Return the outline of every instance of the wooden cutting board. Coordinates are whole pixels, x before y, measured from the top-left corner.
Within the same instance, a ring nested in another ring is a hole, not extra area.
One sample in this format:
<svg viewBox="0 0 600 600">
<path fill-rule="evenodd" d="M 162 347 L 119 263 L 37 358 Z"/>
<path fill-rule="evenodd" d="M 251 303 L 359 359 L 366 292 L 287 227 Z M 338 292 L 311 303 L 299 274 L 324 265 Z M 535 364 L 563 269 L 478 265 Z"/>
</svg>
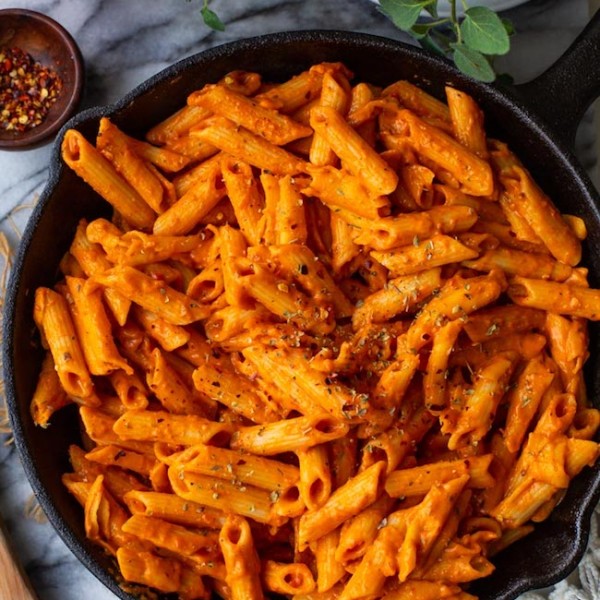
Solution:
<svg viewBox="0 0 600 600">
<path fill-rule="evenodd" d="M 10 548 L 3 525 L 0 520 L 0 600 L 37 600 L 37 597 L 30 584 L 24 572 L 18 564 Z"/>
</svg>

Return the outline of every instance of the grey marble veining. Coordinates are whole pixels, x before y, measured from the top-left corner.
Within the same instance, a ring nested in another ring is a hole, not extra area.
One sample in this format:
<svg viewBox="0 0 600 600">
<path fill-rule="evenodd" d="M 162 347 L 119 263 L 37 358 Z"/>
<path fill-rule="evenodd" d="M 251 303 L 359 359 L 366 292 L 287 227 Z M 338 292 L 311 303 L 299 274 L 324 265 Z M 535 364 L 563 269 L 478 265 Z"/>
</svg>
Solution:
<svg viewBox="0 0 600 600">
<path fill-rule="evenodd" d="M 0 0 L 0 8 L 19 7 L 41 11 L 58 20 L 70 31 L 80 45 L 87 67 L 87 84 L 83 107 L 113 102 L 141 82 L 170 64 L 196 52 L 229 41 L 270 32 L 312 28 L 343 29 L 373 33 L 405 41 L 411 41 L 390 24 L 368 0 L 214 0 L 213 5 L 227 25 L 225 33 L 213 33 L 203 25 L 199 13 L 200 1 L 179 0 Z M 114 598 L 74 557 L 48 524 L 40 524 L 24 517 L 24 506 L 31 492 L 13 447 L 2 446 L 0 437 L 0 512 L 5 518 L 10 537 L 42 600 L 110 600 Z M 512 19 L 519 33 L 514 39 L 512 52 L 497 63 L 500 69 L 512 74 L 517 82 L 526 81 L 539 74 L 555 61 L 582 29 L 588 18 L 588 0 L 532 0 L 526 4 L 506 12 L 506 16 Z M 43 188 L 51 149 L 49 145 L 35 150 L 17 153 L 0 152 L 0 229 L 15 246 L 33 204 Z M 585 117 L 578 136 L 576 154 L 590 172 L 597 163 L 591 114 Z"/>
</svg>

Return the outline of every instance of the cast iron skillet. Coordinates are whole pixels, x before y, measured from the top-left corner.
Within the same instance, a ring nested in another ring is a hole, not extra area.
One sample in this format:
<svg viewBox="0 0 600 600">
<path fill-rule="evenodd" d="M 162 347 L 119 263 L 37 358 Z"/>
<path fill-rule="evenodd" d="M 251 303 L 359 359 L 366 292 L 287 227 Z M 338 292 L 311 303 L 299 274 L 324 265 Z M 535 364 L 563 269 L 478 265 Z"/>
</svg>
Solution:
<svg viewBox="0 0 600 600">
<path fill-rule="evenodd" d="M 344 61 L 360 80 L 385 85 L 402 78 L 414 81 L 441 98 L 444 84 L 450 83 L 473 95 L 484 109 L 490 133 L 509 143 L 562 211 L 582 216 L 590 228 L 584 252 L 584 262 L 590 269 L 590 284 L 600 288 L 600 216 L 597 193 L 571 152 L 576 126 L 588 105 L 600 92 L 600 13 L 556 65 L 536 80 L 520 88 L 504 90 L 472 81 L 456 71 L 448 62 L 410 46 L 374 36 L 336 31 L 310 31 L 275 34 L 227 44 L 185 59 L 147 81 L 115 105 L 87 110 L 72 119 L 60 132 L 53 151 L 49 181 L 27 227 L 15 263 L 6 298 L 3 349 L 7 398 L 14 435 L 27 475 L 46 514 L 68 546 L 91 571 L 120 598 L 133 598 L 118 586 L 114 563 L 97 547 L 85 540 L 82 511 L 60 482 L 60 474 L 68 471 L 67 446 L 80 438 L 74 410 L 59 411 L 46 431 L 33 426 L 28 409 L 41 361 L 41 353 L 32 318 L 33 291 L 39 286 L 54 284 L 59 260 L 69 245 L 80 217 L 94 218 L 107 212 L 97 195 L 61 162 L 59 148 L 66 127 L 79 129 L 88 139 L 94 140 L 100 116 L 107 115 L 126 132 L 136 137 L 183 105 L 188 94 L 207 82 L 214 82 L 231 69 L 259 70 L 267 81 L 282 80 L 320 61 Z M 600 462 L 592 469 L 586 469 L 575 481 L 551 517 L 527 537 L 496 559 L 497 568 L 493 575 L 473 587 L 473 592 L 489 600 L 508 600 L 529 589 L 542 587 L 562 579 L 576 566 L 586 547 L 591 513 L 600 498 Z M 593 326 L 587 376 L 590 398 L 600 407 L 600 348 L 598 327 Z"/>
</svg>

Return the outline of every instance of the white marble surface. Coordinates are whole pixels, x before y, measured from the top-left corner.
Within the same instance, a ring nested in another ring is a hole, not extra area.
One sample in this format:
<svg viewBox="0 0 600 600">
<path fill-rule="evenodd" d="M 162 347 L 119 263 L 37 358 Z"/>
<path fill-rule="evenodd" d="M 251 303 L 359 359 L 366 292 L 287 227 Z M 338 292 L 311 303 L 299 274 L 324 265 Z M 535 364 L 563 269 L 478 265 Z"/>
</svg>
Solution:
<svg viewBox="0 0 600 600">
<path fill-rule="evenodd" d="M 0 8 L 22 7 L 40 11 L 60 21 L 72 34 L 80 45 L 87 67 L 87 88 L 84 103 L 85 107 L 114 101 L 146 78 L 179 59 L 220 43 L 263 33 L 296 29 L 324 28 L 363 31 L 406 40 L 367 0 L 214 0 L 213 5 L 227 25 L 225 33 L 215 33 L 204 27 L 199 14 L 201 0 L 0 0 Z M 13 446 L 3 446 L 0 434 L 0 510 L 17 553 L 42 600 L 109 600 L 115 597 L 80 565 L 47 523 L 41 524 L 24 517 L 24 506 L 31 492 Z M 517 82 L 528 80 L 541 72 L 561 54 L 588 21 L 588 0 L 532 0 L 526 4 L 505 13 L 515 24 L 519 33 L 514 39 L 512 52 L 500 64 L 502 69 L 512 74 Z M 50 145 L 38 149 L 17 153 L 0 152 L 0 230 L 15 244 L 28 216 L 30 207 L 45 185 Z M 591 173 L 595 167 L 594 138 L 591 115 L 586 115 L 578 136 L 576 154 Z"/>
</svg>

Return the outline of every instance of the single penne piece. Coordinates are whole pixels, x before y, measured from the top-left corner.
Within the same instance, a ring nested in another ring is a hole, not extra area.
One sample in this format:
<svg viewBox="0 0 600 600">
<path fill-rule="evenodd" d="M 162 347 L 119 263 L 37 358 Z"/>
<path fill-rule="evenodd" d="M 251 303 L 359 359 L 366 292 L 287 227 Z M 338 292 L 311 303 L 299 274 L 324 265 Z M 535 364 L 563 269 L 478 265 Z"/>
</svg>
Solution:
<svg viewBox="0 0 600 600">
<path fill-rule="evenodd" d="M 221 161 L 221 172 L 227 193 L 232 205 L 241 231 L 250 245 L 255 245 L 259 244 L 262 236 L 261 215 L 264 203 L 258 187 L 258 180 L 254 175 L 249 164 L 242 161 L 237 161 L 226 155 Z"/>
<path fill-rule="evenodd" d="M 588 354 L 589 338 L 587 323 L 582 318 L 570 318 L 547 312 L 544 330 L 549 342 L 549 349 L 553 360 L 559 368 L 563 382 L 567 391 L 575 376 L 581 372 Z"/>
<path fill-rule="evenodd" d="M 240 306 L 244 304 L 245 295 L 243 287 L 240 283 L 239 274 L 240 269 L 238 266 L 237 260 L 244 257 L 246 253 L 247 243 L 243 234 L 238 230 L 226 224 L 219 229 L 219 235 L 222 272 L 225 298 L 228 304 L 232 306 Z"/>
<path fill-rule="evenodd" d="M 139 474 L 148 477 L 151 471 L 156 465 L 156 459 L 151 455 L 137 453 L 130 450 L 126 450 L 117 446 L 108 444 L 96 447 L 84 456 L 88 460 L 106 466 L 116 466 Z"/>
<path fill-rule="evenodd" d="M 319 99 L 319 105 L 324 106 L 328 106 L 345 116 L 349 106 L 349 98 L 345 88 L 335 79 L 343 76 L 339 73 L 334 76 L 331 72 L 326 72 L 323 77 L 322 88 L 321 95 Z M 318 166 L 333 165 L 336 159 L 335 155 L 325 140 L 320 135 L 314 134 L 312 141 L 309 156 L 310 163 Z M 348 88 L 348 83 L 345 79 L 343 82 Z"/>
<path fill-rule="evenodd" d="M 48 426 L 50 418 L 56 411 L 72 402 L 62 386 L 50 351 L 46 351 L 42 364 L 40 373 L 30 405 L 30 413 L 34 423 L 44 428 Z"/>
<path fill-rule="evenodd" d="M 400 351 L 410 351 L 411 348 L 420 349 L 426 344 L 433 333 L 447 320 L 453 320 L 464 317 L 496 300 L 500 295 L 505 286 L 505 280 L 496 273 L 492 273 L 486 276 L 482 276 L 466 279 L 448 280 L 434 298 L 428 302 L 412 323 L 406 335 L 405 343 L 400 344 Z"/>
<path fill-rule="evenodd" d="M 455 349 L 451 355 L 449 361 L 450 367 L 463 366 L 469 365 L 472 368 L 478 368 L 486 361 L 493 356 L 503 352 L 517 352 L 522 360 L 530 360 L 542 352 L 546 345 L 546 337 L 540 334 L 534 333 L 516 333 L 495 337 L 487 341 L 479 342 L 472 345 Z"/>
<path fill-rule="evenodd" d="M 386 462 L 386 474 L 388 475 L 396 469 L 413 451 L 413 447 L 419 443 L 431 428 L 436 419 L 424 408 L 419 408 L 411 417 L 406 424 L 396 423 L 388 429 L 369 440 L 363 451 L 361 465 L 362 471 L 381 459 Z"/>
<path fill-rule="evenodd" d="M 355 475 L 357 468 L 357 437 L 353 434 L 348 436 L 334 440 L 328 444 L 329 448 L 329 456 L 332 467 L 332 471 L 331 475 L 333 488 L 335 489 L 341 486 L 351 477 Z"/>
<path fill-rule="evenodd" d="M 275 243 L 276 235 L 276 224 L 280 190 L 277 177 L 269 171 L 263 170 L 260 175 L 260 181 L 264 195 L 264 207 L 262 217 L 260 222 L 262 233 L 262 240 L 263 244 L 270 245 Z"/>
<path fill-rule="evenodd" d="M 221 259 L 217 258 L 208 266 L 204 268 L 195 276 L 190 280 L 186 289 L 186 295 L 203 304 L 209 304 L 221 297 L 224 291 L 224 287 L 222 263 Z"/>
<path fill-rule="evenodd" d="M 125 581 L 139 584 L 151 587 L 165 593 L 191 593 L 196 597 L 201 597 L 205 594 L 201 576 L 195 573 L 190 569 L 185 569 L 184 565 L 176 559 L 163 557 L 148 551 L 137 548 L 121 546 L 116 552 L 119 569 Z M 184 576 L 187 580 L 187 586 L 183 585 Z"/>
<path fill-rule="evenodd" d="M 187 501 L 172 493 L 163 493 L 152 491 L 132 490 L 123 495 L 123 501 L 133 515 L 152 517 L 193 528 L 206 529 L 220 529 L 225 521 L 226 515 L 222 511 L 189 501 Z"/>
<path fill-rule="evenodd" d="M 105 467 L 87 460 L 85 457 L 86 451 L 72 444 L 69 448 L 69 458 L 74 472 L 72 476 L 86 482 L 93 483 L 99 475 L 103 475 L 105 488 L 111 493 L 113 497 L 121 499 L 127 493 L 131 491 L 147 491 L 148 487 L 141 483 L 138 477 L 122 469 L 113 467 Z"/>
<path fill-rule="evenodd" d="M 416 244 L 409 246 L 404 246 L 385 252 L 371 251 L 371 256 L 390 270 L 394 277 L 404 276 L 448 264 L 476 258 L 478 253 L 449 236 L 439 234 L 425 240 L 415 240 Z"/>
<path fill-rule="evenodd" d="M 538 279 L 547 279 L 560 282 L 566 281 L 572 272 L 572 268 L 544 254 L 535 254 L 514 249 L 500 247 L 488 250 L 476 259 L 463 261 L 463 265 L 474 270 L 485 271 L 500 269 L 511 275 L 516 275 Z"/>
<path fill-rule="evenodd" d="M 187 344 L 191 336 L 190 332 L 180 326 L 171 324 L 150 311 L 135 305 L 133 309 L 133 313 L 137 322 L 141 325 L 144 331 L 153 339 L 158 342 L 165 351 L 171 352 Z"/>
<path fill-rule="evenodd" d="M 438 538 L 458 499 L 469 479 L 469 475 L 463 475 L 452 479 L 445 483 L 438 483 L 429 489 L 424 499 L 414 507 L 411 517 L 407 520 L 406 533 L 398 551 L 397 560 L 399 581 L 403 583 L 427 555 Z"/>
<path fill-rule="evenodd" d="M 396 116 L 396 121 L 407 129 L 406 135 L 409 142 L 416 152 L 451 173 L 461 185 L 463 190 L 469 194 L 476 196 L 489 196 L 493 193 L 494 185 L 492 170 L 489 163 L 477 156 L 440 129 L 427 123 L 410 110 L 400 109 Z"/>
<path fill-rule="evenodd" d="M 245 309 L 235 306 L 226 306 L 222 308 L 214 307 L 216 309 L 205 323 L 205 332 L 210 342 L 218 342 L 229 351 L 237 351 L 236 341 L 243 344 L 252 343 L 252 332 L 257 330 L 261 327 L 266 326 L 272 322 L 272 314 L 261 305 L 251 308 Z"/>
<path fill-rule="evenodd" d="M 177 415 L 168 413 L 164 411 L 132 410 L 126 412 L 113 423 L 112 430 L 122 440 L 135 440 L 151 442 L 162 442 L 179 445 L 193 445 L 200 444 L 223 445 L 227 443 L 232 432 L 232 428 L 229 424 L 211 421 L 197 415 Z"/>
<path fill-rule="evenodd" d="M 247 295 L 251 297 L 280 318 L 291 322 L 304 331 L 311 331 L 318 334 L 325 334 L 331 332 L 335 325 L 333 313 L 324 307 L 320 307 L 315 301 L 299 290 L 293 285 L 279 279 L 273 274 L 255 264 L 254 273 L 240 277 L 243 288 Z"/>
<path fill-rule="evenodd" d="M 60 294 L 48 288 L 40 287 L 35 291 L 34 310 L 34 320 L 41 333 L 45 342 L 51 353 L 59 379 L 63 388 L 68 395 L 81 400 L 82 403 L 97 404 L 93 393 L 94 387 L 70 313 L 66 299 Z"/>
<path fill-rule="evenodd" d="M 512 280 L 507 292 L 512 301 L 517 305 L 540 309 L 559 314 L 585 318 L 594 321 L 600 320 L 600 290 L 591 289 L 583 287 L 550 281 L 515 276 Z"/>
<path fill-rule="evenodd" d="M 112 266 L 101 246 L 90 241 L 87 237 L 86 231 L 88 223 L 84 218 L 78 224 L 70 249 L 71 254 L 75 257 L 87 277 L 91 277 L 96 274 L 104 271 L 108 269 Z M 115 317 L 119 325 L 124 325 L 127 317 L 131 302 L 114 290 L 105 290 L 104 295 L 108 306 Z"/>
<path fill-rule="evenodd" d="M 475 209 L 468 206 L 452 205 L 446 206 L 434 206 L 428 209 L 426 213 L 431 219 L 435 230 L 441 233 L 458 233 L 465 232 L 471 229 L 478 219 L 478 215 Z"/>
<path fill-rule="evenodd" d="M 173 491 L 180 497 L 211 508 L 222 510 L 226 513 L 232 513 L 250 518 L 257 522 L 275 525 L 280 524 L 285 520 L 281 517 L 271 514 L 271 495 L 269 491 L 252 486 L 236 484 L 230 480 L 224 480 L 186 470 L 185 465 L 175 463 L 168 468 L 168 475 Z"/>
<path fill-rule="evenodd" d="M 153 454 L 152 445 L 143 440 L 128 439 L 119 435 L 113 428 L 117 419 L 101 410 L 83 405 L 79 410 L 79 415 L 82 421 L 87 435 L 98 445 L 115 445 L 143 454 Z"/>
<path fill-rule="evenodd" d="M 464 475 L 470 476 L 465 487 L 484 489 L 495 485 L 495 480 L 490 471 L 490 466 L 494 457 L 493 454 L 484 454 L 463 459 L 426 463 L 416 467 L 396 470 L 390 473 L 386 479 L 385 488 L 388 495 L 394 498 L 425 495 L 436 483 L 443 483 Z"/>
<path fill-rule="evenodd" d="M 317 578 L 316 585 L 318 592 L 326 592 L 330 590 L 345 576 L 346 572 L 344 566 L 336 557 L 336 550 L 340 536 L 340 527 L 323 536 L 311 545 L 315 560 L 317 572 Z"/>
<path fill-rule="evenodd" d="M 191 253 L 201 242 L 201 236 L 183 236 L 153 235 L 134 230 L 123 233 L 112 224 L 104 219 L 96 219 L 87 226 L 86 232 L 88 239 L 92 242 L 98 243 L 104 248 L 108 260 L 114 264 L 129 266 L 139 266 L 162 261 L 172 258 L 176 258 L 178 254 Z"/>
<path fill-rule="evenodd" d="M 449 357 L 453 349 L 458 336 L 462 330 L 463 324 L 461 320 L 455 320 L 449 322 L 438 330 L 434 337 L 431 352 L 427 364 L 426 371 L 423 377 L 424 406 L 434 414 L 438 413 L 446 407 L 447 376 L 447 372 Z"/>
<path fill-rule="evenodd" d="M 437 289 L 441 288 L 441 269 L 435 268 L 404 277 L 400 277 L 389 280 L 386 287 L 368 296 L 361 305 L 356 308 L 352 316 L 353 330 L 357 330 L 371 323 L 384 323 L 402 313 L 410 312 L 421 302 L 427 298 Z"/>
<path fill-rule="evenodd" d="M 404 398 L 406 392 L 420 364 L 420 358 L 416 353 L 408 352 L 399 356 L 385 368 L 375 386 L 373 395 L 375 404 L 380 408 L 384 408 L 393 414 L 400 406 Z"/>
<path fill-rule="evenodd" d="M 333 492 L 325 504 L 319 508 L 308 512 L 300 517 L 298 532 L 298 544 L 301 549 L 335 529 L 350 518 L 358 514 L 364 509 L 375 502 L 381 493 L 383 485 L 385 472 L 385 462 L 379 461 L 349 480 L 342 486 Z"/>
<path fill-rule="evenodd" d="M 592 466 L 600 454 L 600 445 L 592 440 L 569 438 L 566 441 L 567 445 L 565 467 L 567 474 L 572 478 L 579 474 L 585 466 Z"/>
<path fill-rule="evenodd" d="M 546 363 L 540 355 L 528 361 L 519 375 L 515 385 L 508 394 L 508 411 L 504 433 L 506 447 L 511 452 L 516 452 L 520 449 L 528 430 L 541 402 L 543 396 L 553 380 L 555 373 Z"/>
<path fill-rule="evenodd" d="M 407 192 L 415 206 L 422 209 L 430 209 L 433 202 L 434 191 L 432 186 L 435 176 L 434 172 L 422 165 L 416 164 L 407 164 L 400 168 L 400 175 L 402 186 L 402 197 L 404 201 L 404 192 Z"/>
<path fill-rule="evenodd" d="M 353 311 L 353 306 L 339 288 L 325 266 L 311 250 L 308 246 L 299 244 L 285 244 L 278 246 L 270 246 L 269 251 L 281 269 L 296 281 L 318 302 L 327 305 L 333 305 L 338 319 L 350 316 Z"/>
<path fill-rule="evenodd" d="M 206 416 L 205 407 L 194 397 L 189 388 L 176 371 L 167 361 L 166 357 L 159 348 L 155 348 L 150 355 L 150 361 L 146 375 L 146 380 L 148 387 L 166 410 L 175 415 L 195 415 Z"/>
<path fill-rule="evenodd" d="M 397 186 L 398 178 L 396 174 L 380 155 L 346 122 L 344 118 L 335 108 L 327 106 L 317 106 L 312 109 L 310 121 L 311 125 L 317 134 L 321 136 L 352 173 L 358 177 L 369 190 L 378 195 L 386 195 L 392 193 Z"/>
<path fill-rule="evenodd" d="M 473 343 L 485 342 L 492 339 L 509 334 L 543 329 L 546 322 L 546 315 L 545 311 L 512 305 L 505 305 L 478 311 L 470 315 L 464 326 L 464 330 Z"/>
<path fill-rule="evenodd" d="M 514 165 L 507 177 L 499 176 L 506 189 L 506 198 L 509 204 L 513 205 L 525 221 L 542 241 L 557 260 L 571 266 L 577 265 L 581 258 L 581 243 L 573 231 L 562 217 L 558 210 L 551 201 L 534 181 L 530 174 L 522 166 Z"/>
<path fill-rule="evenodd" d="M 133 369 L 125 359 L 119 354 L 113 338 L 111 325 L 102 302 L 102 289 L 93 285 L 90 280 L 72 277 L 66 277 L 71 314 L 89 371 L 93 375 L 105 375 L 120 369 L 129 374 L 133 374 Z"/>
<path fill-rule="evenodd" d="M 423 572 L 423 579 L 433 581 L 437 583 L 442 581 L 448 584 L 464 584 L 490 575 L 494 570 L 494 566 L 482 553 L 480 549 L 471 548 L 458 543 L 453 543 L 444 550 L 438 559 L 436 563 Z"/>
<path fill-rule="evenodd" d="M 600 410 L 593 408 L 579 408 L 568 431 L 568 436 L 575 439 L 588 440 L 592 439 L 600 426 Z"/>
<path fill-rule="evenodd" d="M 325 414 L 314 414 L 310 416 L 297 417 L 256 426 L 240 427 L 233 435 L 231 439 L 231 448 L 248 452 L 262 456 L 268 456 L 309 448 L 342 437 L 347 434 L 349 428 L 347 423 L 335 419 Z"/>
<path fill-rule="evenodd" d="M 260 578 L 260 564 L 249 523 L 242 516 L 229 514 L 219 534 L 219 544 L 224 558 L 226 570 L 226 582 L 231 592 L 231 600 L 262 600 L 264 596 Z"/>
<path fill-rule="evenodd" d="M 109 381 L 118 397 L 125 408 L 130 410 L 139 409 L 145 409 L 148 404 L 148 390 L 140 378 L 136 373 L 128 374 L 124 371 L 119 370 L 112 372 L 109 376 Z"/>
<path fill-rule="evenodd" d="M 179 153 L 171 151 L 167 148 L 154 145 L 144 141 L 128 137 L 127 141 L 132 148 L 142 159 L 168 173 L 175 173 L 185 168 L 190 162 L 189 158 Z"/>
<path fill-rule="evenodd" d="M 318 410 L 323 413 L 328 414 L 341 421 L 348 421 L 356 418 L 360 419 L 366 416 L 369 408 L 368 396 L 359 394 L 342 384 L 332 384 L 327 374 L 312 368 L 304 352 L 293 348 L 272 348 L 254 345 L 242 350 L 243 356 L 253 364 L 261 378 L 275 388 L 286 390 L 287 404 L 284 408 L 297 411 L 308 416 Z"/>
<path fill-rule="evenodd" d="M 349 210 L 367 219 L 375 219 L 389 214 L 390 208 L 389 200 L 383 195 L 369 189 L 359 177 L 342 168 L 339 169 L 333 166 L 318 166 L 308 165 L 306 170 L 311 177 L 309 184 L 302 192 L 306 195 L 314 195 L 335 212 L 339 208 Z"/>
<path fill-rule="evenodd" d="M 109 162 L 113 165 L 115 169 L 144 200 L 155 212 L 160 214 L 165 209 L 165 199 L 163 195 L 163 186 L 144 160 L 135 151 L 129 141 L 129 137 L 122 132 L 119 128 L 106 117 L 101 117 L 99 125 L 98 134 L 96 140 L 96 147 Z"/>
<path fill-rule="evenodd" d="M 307 227 L 305 209 L 298 185 L 291 176 L 287 175 L 279 178 L 279 200 L 277 208 L 275 223 L 275 244 L 305 244 L 307 237 Z"/>
<path fill-rule="evenodd" d="M 205 170 L 192 187 L 155 220 L 152 231 L 156 235 L 180 236 L 186 234 L 199 224 L 202 220 L 219 202 L 224 197 L 225 189 L 217 183 L 220 172 L 219 162 L 215 161 L 211 166 Z"/>
<path fill-rule="evenodd" d="M 406 522 L 411 514 L 411 509 L 397 511 L 388 517 L 387 524 L 379 530 L 375 539 L 355 569 L 350 578 L 346 583 L 340 596 L 339 600 L 359 600 L 365 598 L 378 598 L 382 596 L 386 579 L 397 574 L 398 567 L 395 559 L 406 531 Z"/>
<path fill-rule="evenodd" d="M 485 363 L 476 373 L 473 391 L 467 398 L 465 407 L 460 413 L 456 426 L 451 433 L 448 443 L 448 449 L 455 450 L 465 443 L 467 436 L 471 443 L 480 441 L 491 427 L 497 407 L 505 393 L 508 382 L 515 366 L 517 355 L 510 352 L 495 356 Z"/>
<path fill-rule="evenodd" d="M 212 113 L 226 117 L 238 125 L 263 137 L 271 143 L 280 146 L 310 135 L 311 130 L 276 110 L 263 107 L 255 100 L 234 92 L 225 86 L 218 85 L 206 85 L 202 89 L 192 93 L 187 100 L 188 105 L 203 107 Z"/>
<path fill-rule="evenodd" d="M 61 148 L 63 160 L 73 170 L 120 213 L 124 219 L 135 227 L 144 230 L 150 230 L 155 219 L 155 213 L 135 189 L 128 184 L 116 171 L 106 158 L 85 139 L 82 134 L 75 130 L 70 130 L 65 133 Z"/>
<path fill-rule="evenodd" d="M 378 219 L 367 219 L 348 210 L 341 208 L 335 212 L 357 230 L 353 237 L 354 242 L 375 250 L 384 251 L 401 246 L 418 244 L 421 239 L 430 237 L 435 231 L 432 220 L 427 211 L 406 213 Z"/>
<path fill-rule="evenodd" d="M 196 390 L 230 408 L 235 412 L 256 423 L 276 422 L 280 418 L 275 406 L 265 400 L 256 387 L 247 379 L 236 373 L 232 368 L 222 367 L 207 361 L 194 369 L 193 380 Z"/>
<path fill-rule="evenodd" d="M 203 141 L 208 143 L 229 154 L 235 158 L 256 167 L 267 170 L 280 175 L 296 175 L 305 171 L 305 163 L 299 158 L 284 149 L 269 142 L 263 138 L 225 118 L 221 118 L 204 127 L 194 130 L 192 135 Z"/>
<path fill-rule="evenodd" d="M 215 168 L 219 169 L 224 155 L 223 153 L 217 152 L 216 154 L 181 173 L 175 176 L 172 182 L 175 189 L 176 197 L 180 198 L 195 187 L 202 182 L 206 181 L 208 177 Z"/>
<path fill-rule="evenodd" d="M 220 557 L 217 531 L 210 531 L 206 533 L 193 531 L 186 527 L 155 517 L 146 516 L 139 514 L 134 514 L 122 526 L 123 531 L 143 541 L 149 542 L 158 548 L 162 548 L 180 556 L 184 556 L 194 561 L 203 563 L 210 560 L 215 561 Z"/>
<path fill-rule="evenodd" d="M 331 472 L 326 444 L 320 444 L 309 448 L 301 449 L 295 451 L 299 461 L 300 480 L 299 478 L 299 488 L 301 497 L 304 504 L 308 510 L 313 510 L 318 508 L 324 504 L 330 496 L 332 488 Z"/>
<path fill-rule="evenodd" d="M 171 139 L 177 138 L 187 132 L 195 125 L 210 116 L 210 111 L 199 107 L 186 105 L 150 129 L 146 135 L 146 139 L 153 144 L 165 144 Z"/>
<path fill-rule="evenodd" d="M 316 584 L 312 572 L 306 564 L 298 562 L 292 563 L 282 563 L 271 560 L 267 560 L 262 562 L 261 579 L 265 590 L 271 592 L 279 594 L 289 594 L 293 595 L 310 593 L 316 588 Z"/>
<path fill-rule="evenodd" d="M 451 121 L 450 109 L 447 105 L 430 94 L 421 88 L 405 80 L 400 80 L 385 88 L 382 92 L 383 97 L 391 96 L 397 99 L 401 105 L 411 110 L 418 115 L 442 123 L 446 123 L 449 128 Z"/>
<path fill-rule="evenodd" d="M 227 480 L 234 480 L 274 492 L 280 493 L 298 482 L 300 477 L 299 469 L 293 465 L 253 455 L 239 451 L 197 444 L 175 455 L 172 464 L 182 464 L 186 470 Z"/>
<path fill-rule="evenodd" d="M 390 513 L 395 502 L 389 495 L 383 494 L 380 498 L 357 515 L 345 522 L 341 527 L 339 535 L 339 542 L 335 551 L 335 558 L 339 563 L 346 565 L 363 557 L 377 536 L 378 531 L 385 518 Z"/>
<path fill-rule="evenodd" d="M 331 236 L 332 240 L 331 244 L 332 266 L 334 274 L 340 274 L 344 266 L 358 256 L 360 250 L 360 246 L 354 242 L 353 238 L 357 235 L 355 228 L 335 212 L 332 210 L 330 218 Z"/>
<path fill-rule="evenodd" d="M 411 600 L 414 598 L 419 598 L 419 600 L 440 600 L 444 599 L 451 600 L 476 600 L 475 596 L 463 591 L 459 585 L 452 584 L 439 581 L 430 581 L 410 579 L 400 584 L 397 588 L 389 590 L 382 598 L 386 600 Z"/>
<path fill-rule="evenodd" d="M 182 155 L 192 162 L 201 162 L 215 155 L 219 152 L 218 148 L 201 140 L 188 132 L 180 137 L 168 139 L 164 146 L 168 151 Z M 203 123 L 204 121 L 199 122 Z"/>
<path fill-rule="evenodd" d="M 114 555 L 118 547 L 132 542 L 134 538 L 121 530 L 122 525 L 127 519 L 126 512 L 107 489 L 104 483 L 104 475 L 98 475 L 90 486 L 84 509 L 84 524 L 86 536 L 91 540 L 97 543 L 111 555 Z"/>
<path fill-rule="evenodd" d="M 96 274 L 93 278 L 94 281 L 108 288 L 114 289 L 125 297 L 173 325 L 185 325 L 207 317 L 211 313 L 209 306 L 201 306 L 197 302 L 159 280 L 151 278 L 140 271 L 131 267 L 117 266 L 103 273 Z"/>
<path fill-rule="evenodd" d="M 323 74 L 329 69 L 325 68 L 318 68 L 313 67 L 257 95 L 256 98 L 259 102 L 264 103 L 268 106 L 276 107 L 280 112 L 287 113 L 292 113 L 319 96 L 321 91 Z M 341 68 L 342 72 L 345 68 Z"/>
<path fill-rule="evenodd" d="M 445 89 L 449 112 L 451 122 L 454 136 L 459 142 L 469 150 L 484 160 L 488 158 L 487 141 L 487 137 L 484 128 L 484 120 L 483 113 L 473 98 L 464 92 L 446 85 Z"/>
</svg>

